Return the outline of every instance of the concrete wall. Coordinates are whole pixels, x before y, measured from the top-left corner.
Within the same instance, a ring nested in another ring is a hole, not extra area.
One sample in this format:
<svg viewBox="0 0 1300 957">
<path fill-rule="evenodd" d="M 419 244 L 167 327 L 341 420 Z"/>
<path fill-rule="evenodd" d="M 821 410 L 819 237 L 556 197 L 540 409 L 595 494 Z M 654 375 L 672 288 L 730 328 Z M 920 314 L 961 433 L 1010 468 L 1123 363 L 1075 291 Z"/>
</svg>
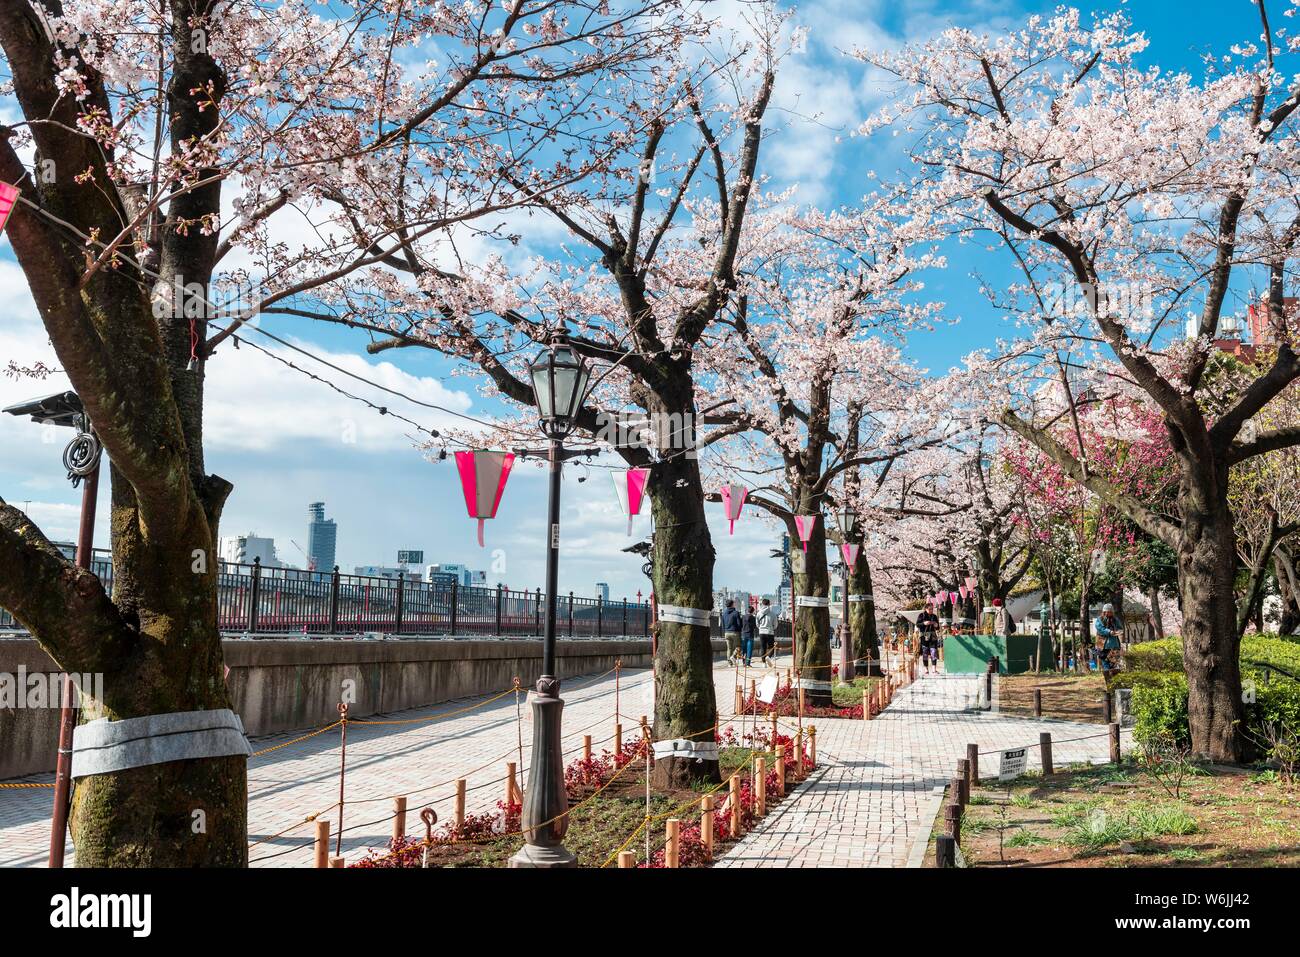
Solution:
<svg viewBox="0 0 1300 957">
<path fill-rule="evenodd" d="M 429 640 L 224 640 L 223 646 L 233 704 L 250 736 L 319 727 L 337 719 L 337 705 L 347 681 L 353 682 L 354 700 L 349 713 L 353 717 L 390 713 L 470 696 L 507 690 L 517 675 L 526 689 L 533 685 L 540 673 L 541 640 L 476 638 Z M 0 779 L 53 770 L 59 717 L 58 707 L 12 709 L 0 708 Z M 651 643 L 644 639 L 559 640 L 556 658 L 561 679 L 606 672 L 620 658 L 627 669 L 651 666 Z M 15 674 L 21 664 L 30 673 L 55 671 L 53 663 L 32 639 L 0 639 L 0 672 Z M 714 640 L 715 656 L 725 652 L 725 642 Z"/>
</svg>

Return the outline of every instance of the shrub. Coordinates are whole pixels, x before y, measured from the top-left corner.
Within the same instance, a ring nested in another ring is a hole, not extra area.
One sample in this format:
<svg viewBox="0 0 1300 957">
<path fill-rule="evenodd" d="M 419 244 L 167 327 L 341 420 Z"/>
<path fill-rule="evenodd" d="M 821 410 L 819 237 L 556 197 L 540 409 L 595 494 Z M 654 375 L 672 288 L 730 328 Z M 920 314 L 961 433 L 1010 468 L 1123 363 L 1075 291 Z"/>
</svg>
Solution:
<svg viewBox="0 0 1300 957">
<path fill-rule="evenodd" d="M 1187 713 L 1187 685 L 1183 670 L 1181 639 L 1172 638 L 1139 644 L 1126 652 L 1126 671 L 1115 678 L 1115 686 L 1132 688 L 1132 705 L 1135 717 L 1134 736 L 1139 743 L 1163 742 L 1182 747 L 1191 741 Z M 1300 676 L 1300 640 L 1293 636 L 1269 636 L 1251 635 L 1243 638 L 1241 646 L 1242 679 L 1253 683 L 1255 700 L 1246 704 L 1245 712 L 1247 737 L 1258 742 L 1260 729 L 1267 725 L 1300 729 L 1300 682 L 1285 675 Z M 1278 669 L 1270 674 L 1265 665 Z"/>
</svg>

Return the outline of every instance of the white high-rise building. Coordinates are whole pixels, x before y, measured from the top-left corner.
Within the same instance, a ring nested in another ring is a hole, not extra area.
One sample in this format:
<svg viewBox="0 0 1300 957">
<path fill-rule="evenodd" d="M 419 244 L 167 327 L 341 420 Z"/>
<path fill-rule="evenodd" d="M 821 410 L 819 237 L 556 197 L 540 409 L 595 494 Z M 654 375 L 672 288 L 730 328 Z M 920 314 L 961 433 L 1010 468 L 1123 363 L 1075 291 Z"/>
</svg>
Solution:
<svg viewBox="0 0 1300 957">
<path fill-rule="evenodd" d="M 218 557 L 225 562 L 241 564 L 251 564 L 256 560 L 260 560 L 261 567 L 276 568 L 284 566 L 276 554 L 274 539 L 257 536 L 254 532 L 243 535 L 229 536 L 221 540 Z"/>
</svg>

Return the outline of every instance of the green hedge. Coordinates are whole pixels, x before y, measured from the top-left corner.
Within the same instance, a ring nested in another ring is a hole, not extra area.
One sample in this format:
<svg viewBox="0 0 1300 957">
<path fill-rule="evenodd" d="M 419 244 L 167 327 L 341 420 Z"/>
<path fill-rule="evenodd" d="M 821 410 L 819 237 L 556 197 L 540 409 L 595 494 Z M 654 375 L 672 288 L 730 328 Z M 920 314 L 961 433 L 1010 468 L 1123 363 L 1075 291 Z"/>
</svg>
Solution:
<svg viewBox="0 0 1300 957">
<path fill-rule="evenodd" d="M 1187 709 L 1187 683 L 1183 672 L 1181 639 L 1172 638 L 1160 641 L 1146 642 L 1130 648 L 1125 656 L 1126 670 L 1115 677 L 1114 686 L 1133 688 L 1134 736 L 1140 742 L 1168 735 L 1181 744 L 1190 742 Z M 1300 728 L 1300 682 L 1275 672 L 1266 679 L 1266 669 L 1259 665 L 1271 665 L 1300 678 L 1300 638 L 1293 636 L 1252 636 L 1243 638 L 1241 649 L 1242 678 L 1255 682 L 1255 701 L 1246 705 L 1247 733 L 1251 733 L 1265 723 L 1283 723 Z"/>
</svg>

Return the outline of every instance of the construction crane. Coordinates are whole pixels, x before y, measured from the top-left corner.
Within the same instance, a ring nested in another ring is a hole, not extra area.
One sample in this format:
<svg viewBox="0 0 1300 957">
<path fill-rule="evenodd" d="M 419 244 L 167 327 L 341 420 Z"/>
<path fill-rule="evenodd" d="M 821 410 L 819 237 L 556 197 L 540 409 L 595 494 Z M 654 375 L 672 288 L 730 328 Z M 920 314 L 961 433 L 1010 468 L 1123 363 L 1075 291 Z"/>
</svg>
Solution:
<svg viewBox="0 0 1300 957">
<path fill-rule="evenodd" d="M 308 571 L 316 571 L 316 563 L 315 559 L 308 555 L 304 549 L 295 540 L 290 539 L 291 544 L 301 553 L 306 561 Z"/>
</svg>

